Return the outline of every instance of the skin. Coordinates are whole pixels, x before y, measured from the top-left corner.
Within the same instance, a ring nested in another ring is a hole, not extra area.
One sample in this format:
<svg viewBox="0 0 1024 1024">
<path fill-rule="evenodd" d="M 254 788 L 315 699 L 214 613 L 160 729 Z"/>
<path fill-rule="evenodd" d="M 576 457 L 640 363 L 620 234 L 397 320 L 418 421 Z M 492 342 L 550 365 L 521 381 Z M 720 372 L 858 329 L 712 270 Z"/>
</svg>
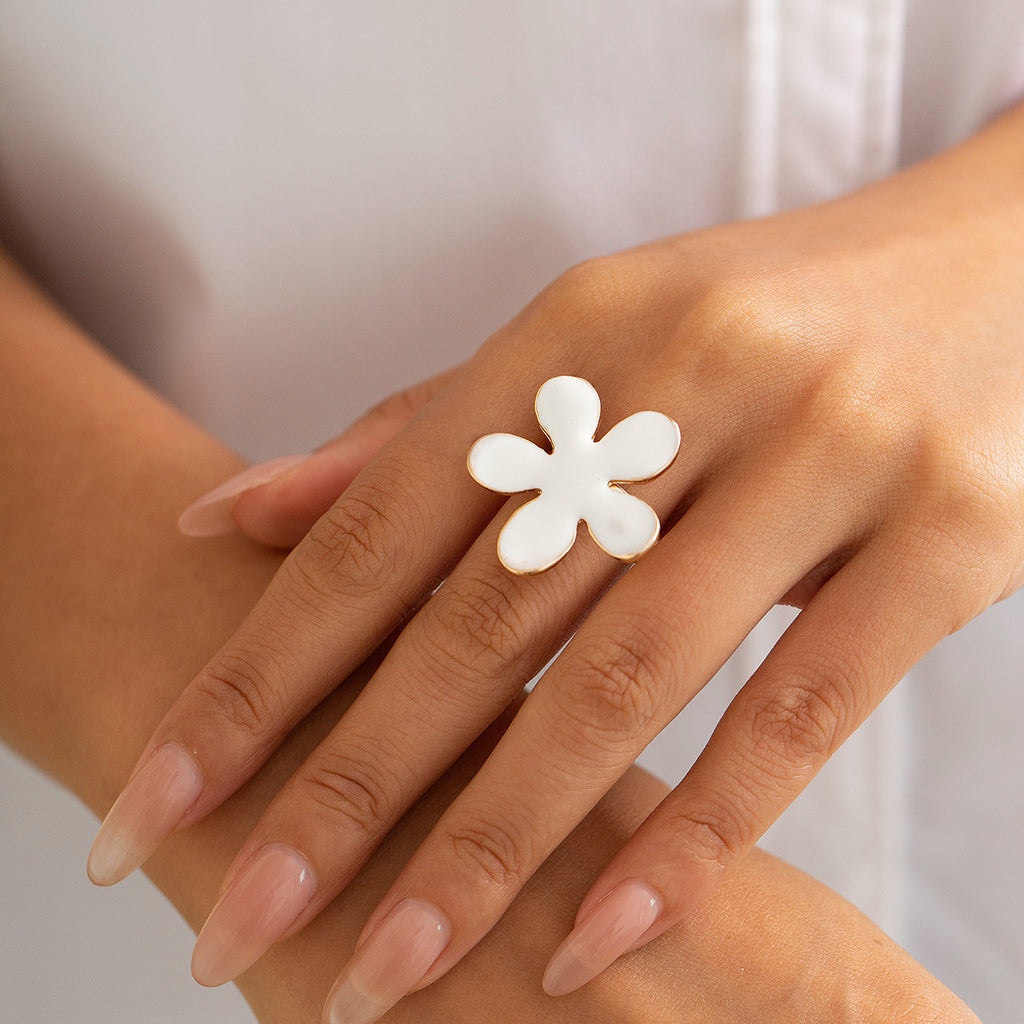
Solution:
<svg viewBox="0 0 1024 1024">
<path fill-rule="evenodd" d="M 0 645 L 5 654 L 0 695 L 0 734 L 10 744 L 74 792 L 99 816 L 106 812 L 156 723 L 205 659 L 231 634 L 278 569 L 282 556 L 236 536 L 199 545 L 173 530 L 174 516 L 188 496 L 239 467 L 239 461 L 101 354 L 0 256 L 0 480 L 5 482 L 0 510 Z M 623 1024 L 658 1021 L 830 1021 L 976 1021 L 964 1005 L 842 899 L 799 872 L 757 851 L 692 922 L 615 966 L 600 982 L 562 1000 L 549 999 L 537 984 L 541 965 L 571 920 L 575 902 L 628 835 L 665 794 L 663 785 L 636 770 L 628 772 L 522 891 L 500 924 L 451 977 L 400 1004 L 386 1019 L 396 1023 L 428 1020 L 489 1024 L 527 1020 Z M 263 1024 L 314 1022 L 341 957 L 348 955 L 364 918 L 450 803 L 479 769 L 509 716 L 489 730 L 401 821 L 369 860 L 343 898 L 333 902 L 312 926 L 275 948 L 238 982 Z M 148 862 L 147 872 L 194 928 L 207 916 L 228 863 L 275 795 L 346 710 L 376 666 L 361 667 L 289 737 L 253 779 L 200 824 L 175 836 Z"/>
<path fill-rule="evenodd" d="M 672 238 L 573 268 L 496 335 L 375 455 L 293 551 L 245 622 L 202 669 L 154 732 L 139 764 L 169 740 L 192 752 L 203 789 L 176 827 L 197 823 L 240 786 L 304 714 L 400 625 L 402 634 L 353 709 L 288 782 L 246 841 L 228 876 L 267 843 L 286 844 L 314 865 L 318 891 L 294 926 L 306 924 L 344 888 L 394 822 L 580 626 L 572 641 L 516 717 L 500 745 L 438 822 L 368 920 L 364 937 L 404 898 L 429 901 L 451 925 L 451 940 L 423 980 L 440 978 L 484 937 L 540 865 L 627 769 L 643 747 L 698 691 L 770 606 L 784 600 L 804 608 L 775 650 L 737 696 L 697 764 L 605 869 L 581 907 L 583 915 L 624 879 L 640 878 L 660 896 L 661 910 L 645 941 L 686 920 L 729 877 L 758 838 L 906 671 L 938 641 L 1017 588 L 1024 578 L 1024 348 L 1018 301 L 1024 290 L 1024 110 L 1016 109 L 958 148 L 831 204 Z M 586 377 L 605 399 L 601 431 L 636 410 L 653 407 L 679 421 L 685 443 L 674 465 L 654 482 L 631 488 L 655 507 L 668 527 L 660 543 L 626 576 L 586 539 L 546 574 L 516 578 L 494 557 L 497 533 L 522 498 L 505 502 L 468 479 L 464 454 L 480 435 L 502 429 L 543 443 L 531 410 L 538 384 L 563 372 Z"/>
</svg>

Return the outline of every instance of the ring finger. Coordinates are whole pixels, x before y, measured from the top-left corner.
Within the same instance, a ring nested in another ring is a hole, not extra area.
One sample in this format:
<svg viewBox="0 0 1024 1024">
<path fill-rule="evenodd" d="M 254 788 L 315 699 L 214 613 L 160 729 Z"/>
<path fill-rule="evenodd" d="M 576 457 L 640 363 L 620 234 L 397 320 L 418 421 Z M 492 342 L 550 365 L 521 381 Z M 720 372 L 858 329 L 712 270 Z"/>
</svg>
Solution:
<svg viewBox="0 0 1024 1024">
<path fill-rule="evenodd" d="M 787 472 L 772 482 L 744 477 L 719 485 L 699 500 L 656 550 L 633 569 L 604 598 L 535 690 L 482 770 L 437 825 L 363 930 L 363 942 L 330 1000 L 328 1014 L 385 1009 L 409 989 L 430 982 L 459 960 L 489 929 L 537 866 L 605 793 L 651 739 L 703 685 L 770 605 L 848 538 L 837 534 L 840 518 L 808 514 L 809 502 L 794 504 Z M 773 543 L 767 545 L 761 528 L 766 506 L 787 509 L 772 525 Z"/>
</svg>

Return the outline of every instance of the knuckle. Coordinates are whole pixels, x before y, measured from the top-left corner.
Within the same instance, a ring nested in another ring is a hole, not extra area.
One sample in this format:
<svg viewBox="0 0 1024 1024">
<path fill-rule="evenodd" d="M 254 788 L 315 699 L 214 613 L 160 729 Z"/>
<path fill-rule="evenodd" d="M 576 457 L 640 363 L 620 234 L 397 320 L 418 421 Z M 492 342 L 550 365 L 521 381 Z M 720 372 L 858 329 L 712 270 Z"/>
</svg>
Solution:
<svg viewBox="0 0 1024 1024">
<path fill-rule="evenodd" d="M 481 875 L 489 884 L 503 892 L 515 892 L 527 881 L 527 867 L 528 845 L 507 826 L 492 820 L 477 822 L 451 830 L 447 834 L 447 840 L 458 862 L 465 864 L 475 875 Z"/>
<path fill-rule="evenodd" d="M 366 414 L 366 418 L 390 421 L 405 421 L 413 417 L 419 410 L 426 399 L 427 394 L 423 384 L 407 389 L 393 392 L 372 406 Z"/>
<path fill-rule="evenodd" d="M 643 319 L 650 302 L 653 276 L 644 261 L 634 253 L 620 253 L 592 258 L 571 267 L 552 283 L 539 297 L 539 310 L 556 329 L 563 328 L 577 336 L 584 329 L 597 345 L 604 339 L 617 336 Z"/>
<path fill-rule="evenodd" d="M 430 401 L 447 387 L 463 368 L 461 363 L 429 378 L 417 382 L 406 388 L 393 392 L 374 404 L 364 415 L 363 420 L 382 420 L 388 423 L 399 422 L 403 423 L 416 418 Z"/>
<path fill-rule="evenodd" d="M 622 265 L 615 256 L 599 256 L 582 261 L 571 267 L 557 278 L 553 286 L 563 302 L 576 307 L 590 308 L 606 301 L 610 292 L 615 292 L 623 281 Z"/>
<path fill-rule="evenodd" d="M 483 572 L 464 574 L 441 591 L 443 597 L 427 606 L 431 608 L 429 634 L 436 637 L 437 660 L 471 678 L 494 675 L 504 671 L 521 657 L 528 638 L 525 610 L 528 598 L 520 584 L 510 577 L 503 579 L 495 573 Z"/>
<path fill-rule="evenodd" d="M 789 679 L 785 684 L 773 687 L 765 693 L 748 698 L 746 709 L 748 730 L 753 751 L 762 765 L 785 776 L 791 775 L 794 768 L 814 770 L 834 753 L 847 731 L 847 726 L 856 714 L 855 686 L 839 667 L 828 666 L 811 676 Z"/>
<path fill-rule="evenodd" d="M 965 1005 L 960 1004 L 952 1016 L 949 994 L 939 994 L 933 985 L 925 983 L 917 975 L 905 981 L 895 976 L 889 983 L 894 987 L 899 985 L 901 989 L 893 1000 L 893 1005 L 899 1005 L 903 1007 L 893 1024 L 902 1024 L 907 1021 L 916 1024 L 980 1024 L 979 1020 Z M 866 998 L 866 1002 L 877 998 L 877 985 L 872 987 Z M 865 1013 L 872 1012 L 866 1008 Z"/>
<path fill-rule="evenodd" d="M 847 466 L 861 472 L 870 458 L 873 467 L 881 454 L 892 460 L 895 447 L 910 450 L 916 437 L 916 421 L 907 408 L 920 398 L 892 366 L 891 346 L 863 338 L 863 332 L 852 332 L 841 322 L 834 309 L 811 288 L 820 273 L 812 266 L 799 275 L 730 272 L 703 287 L 680 322 L 680 335 L 688 340 L 694 372 L 704 386 L 751 401 L 750 409 L 779 416 L 778 399 L 786 403 L 788 416 L 802 428 L 796 436 L 807 438 L 808 458 L 816 458 L 833 473 Z M 766 380 L 775 401 L 764 402 Z"/>
<path fill-rule="evenodd" d="M 416 538 L 420 535 L 415 518 L 415 503 L 404 499 L 406 487 L 400 483 L 392 487 L 384 481 L 364 480 L 327 511 L 285 565 L 294 576 L 295 590 L 315 599 L 334 600 L 356 581 L 361 593 L 387 582 L 395 568 L 416 550 Z"/>
<path fill-rule="evenodd" d="M 369 759 L 361 759 L 337 752 L 320 752 L 303 773 L 302 778 L 306 798 L 328 815 L 331 822 L 344 821 L 359 832 L 372 835 L 385 827 L 392 819 L 395 807 L 395 798 L 392 794 L 392 788 L 379 766 L 370 763 Z"/>
<path fill-rule="evenodd" d="M 719 278 L 703 287 L 690 304 L 679 328 L 693 347 L 697 368 L 708 381 L 740 381 L 759 376 L 750 370 L 769 365 L 776 377 L 788 366 L 800 366 L 806 372 L 812 331 L 807 322 L 807 304 L 775 280 L 766 276 L 731 273 Z"/>
<path fill-rule="evenodd" d="M 575 651 L 564 675 L 559 678 L 557 695 L 560 699 L 561 711 L 578 736 L 581 731 L 587 741 L 600 745 L 620 745 L 623 741 L 634 744 L 638 738 L 647 736 L 656 724 L 663 700 L 657 667 L 662 660 L 659 639 L 642 629 L 610 631 L 590 639 Z"/>
<path fill-rule="evenodd" d="M 866 468 L 885 465 L 903 457 L 918 444 L 920 431 L 914 418 L 907 415 L 907 396 L 899 381 L 890 371 L 885 360 L 873 355 L 865 348 L 841 357 L 837 357 L 827 370 L 813 379 L 804 391 L 802 417 L 811 435 L 819 439 L 820 457 L 823 463 L 834 468 L 848 468 L 860 475 Z"/>
<path fill-rule="evenodd" d="M 327 512 L 318 525 L 315 537 L 319 550 L 318 565 L 322 569 L 332 573 L 343 566 L 359 568 L 364 576 L 376 576 L 394 564 L 398 539 L 402 533 L 390 500 L 384 492 L 375 488 L 362 487 L 359 492 L 346 497 Z"/>
<path fill-rule="evenodd" d="M 697 862 L 723 869 L 728 867 L 742 856 L 753 843 L 753 837 L 743 818 L 718 808 L 682 811 L 675 816 L 673 823 L 678 840 Z"/>
<path fill-rule="evenodd" d="M 998 445 L 988 446 L 977 440 L 954 435 L 955 428 L 947 427 L 932 432 L 926 441 L 920 445 L 923 480 L 918 483 L 918 490 L 931 499 L 932 517 L 948 532 L 954 532 L 973 548 L 990 549 L 994 540 L 1008 538 L 1018 542 L 1024 529 L 1024 488 L 1021 483 L 1023 467 L 1009 464 L 1005 451 Z"/>
<path fill-rule="evenodd" d="M 945 620 L 947 632 L 953 633 L 1006 593 L 1006 586 L 1024 560 L 1024 467 L 1014 465 L 1000 446 L 988 444 L 952 422 L 925 431 L 917 450 L 917 473 L 911 478 L 899 540 L 905 551 L 913 552 L 920 570 L 915 580 L 903 582 L 912 588 L 909 599 L 926 602 Z"/>
<path fill-rule="evenodd" d="M 778 320 L 771 295 L 760 280 L 753 276 L 728 274 L 707 283 L 692 300 L 687 315 L 690 324 L 701 326 L 703 334 L 720 338 L 731 338 L 747 336 L 763 336 L 771 333 Z"/>
<path fill-rule="evenodd" d="M 233 729 L 256 736 L 263 734 L 269 730 L 275 720 L 275 703 L 271 696 L 272 690 L 257 659 L 238 653 L 224 653 L 197 678 L 194 685 L 201 699 Z"/>
<path fill-rule="evenodd" d="M 314 543 L 310 534 L 305 542 L 293 551 L 291 557 L 284 562 L 279 572 L 282 585 L 269 588 L 264 597 L 275 617 L 282 622 L 300 621 L 313 628 L 322 621 L 323 612 L 339 597 L 340 587 L 318 561 L 317 557 L 306 550 L 306 545 Z"/>
</svg>

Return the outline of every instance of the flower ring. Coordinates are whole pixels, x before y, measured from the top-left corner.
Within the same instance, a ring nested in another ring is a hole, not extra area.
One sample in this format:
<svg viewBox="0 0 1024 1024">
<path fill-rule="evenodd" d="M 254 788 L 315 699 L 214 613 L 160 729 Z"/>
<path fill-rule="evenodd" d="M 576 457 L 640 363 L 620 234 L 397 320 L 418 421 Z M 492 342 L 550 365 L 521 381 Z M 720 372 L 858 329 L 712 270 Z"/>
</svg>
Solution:
<svg viewBox="0 0 1024 1024">
<path fill-rule="evenodd" d="M 654 411 L 638 412 L 621 421 L 599 441 L 594 440 L 600 416 L 600 399 L 592 384 L 578 377 L 560 376 L 547 380 L 538 391 L 535 403 L 536 418 L 552 445 L 550 454 L 523 437 L 505 433 L 488 434 L 475 442 L 468 455 L 468 468 L 474 479 L 486 488 L 507 494 L 537 489 L 541 494 L 516 511 L 504 526 L 498 539 L 498 555 L 502 564 L 514 574 L 540 573 L 557 563 L 573 546 L 580 520 L 585 521 L 595 542 L 606 552 L 622 560 L 633 561 L 655 544 L 661 528 L 658 516 L 648 504 L 622 490 L 616 483 L 648 480 L 669 467 L 680 446 L 680 430 L 674 419 Z"/>
</svg>

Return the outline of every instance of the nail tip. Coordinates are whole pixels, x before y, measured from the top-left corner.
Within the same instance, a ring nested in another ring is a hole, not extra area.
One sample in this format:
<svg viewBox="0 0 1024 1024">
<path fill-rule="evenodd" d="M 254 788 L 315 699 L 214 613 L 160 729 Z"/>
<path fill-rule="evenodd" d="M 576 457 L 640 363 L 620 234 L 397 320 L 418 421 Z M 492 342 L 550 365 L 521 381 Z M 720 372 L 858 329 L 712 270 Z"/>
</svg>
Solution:
<svg viewBox="0 0 1024 1024">
<path fill-rule="evenodd" d="M 546 995 L 552 998 L 560 998 L 571 993 L 571 992 L 576 990 L 572 988 L 562 988 L 555 986 L 546 986 L 542 985 L 542 989 Z"/>
<path fill-rule="evenodd" d="M 436 905 L 420 899 L 408 898 L 396 905 L 359 946 L 328 996 L 324 1008 L 323 1024 L 373 1024 L 401 999 L 417 988 L 449 944 L 452 929 L 447 917 Z"/>
<path fill-rule="evenodd" d="M 201 986 L 205 988 L 218 988 L 229 982 L 234 980 L 235 975 L 225 977 L 214 972 L 208 972 L 201 967 L 198 969 L 194 964 L 191 969 L 191 974 L 194 981 Z"/>
<path fill-rule="evenodd" d="M 570 994 L 587 983 L 590 979 L 586 977 L 579 977 L 577 972 L 563 968 L 553 970 L 549 968 L 545 973 L 541 983 L 543 991 L 549 996 L 556 998 Z"/>
<path fill-rule="evenodd" d="M 231 949 L 205 948 L 201 932 L 194 947 L 190 963 L 190 971 L 193 978 L 198 984 L 206 988 L 217 988 L 233 981 L 255 963 L 257 957 L 240 957 L 233 955 Z"/>
<path fill-rule="evenodd" d="M 574 928 L 551 958 L 542 981 L 543 990 L 551 996 L 566 995 L 590 983 L 621 956 L 636 947 L 661 915 L 664 903 L 657 892 L 640 879 L 626 879 L 588 909 L 581 908 Z"/>
<path fill-rule="evenodd" d="M 117 883 L 115 880 L 107 880 L 106 878 L 98 876 L 96 873 L 91 871 L 87 868 L 86 874 L 90 883 L 95 886 L 101 888 L 106 888 Z"/>
<path fill-rule="evenodd" d="M 194 947 L 190 962 L 190 972 L 193 979 L 197 984 L 206 988 L 214 988 L 233 979 L 227 978 L 220 980 L 216 970 L 216 965 L 207 954 L 202 945 L 203 937 L 201 932 Z"/>
<path fill-rule="evenodd" d="M 94 867 L 91 856 L 86 865 L 86 875 L 91 884 L 98 887 L 106 887 L 113 883 L 108 881 L 106 875 Z"/>
<path fill-rule="evenodd" d="M 321 1024 L 373 1024 L 389 1007 L 371 999 L 358 991 L 350 980 L 336 986 L 329 995 L 324 1007 Z"/>
<path fill-rule="evenodd" d="M 122 879 L 115 876 L 104 875 L 92 870 L 87 867 L 87 876 L 91 884 L 100 888 L 107 888 L 117 884 Z"/>
<path fill-rule="evenodd" d="M 192 759 L 178 746 L 168 743 L 155 752 L 129 781 L 109 811 L 94 840 L 86 864 L 87 875 L 95 885 L 108 886 L 118 883 L 140 868 L 181 821 L 202 791 L 202 778 Z"/>
<path fill-rule="evenodd" d="M 208 537 L 225 535 L 238 529 L 230 514 L 235 500 L 243 494 L 273 482 L 311 457 L 307 454 L 284 456 L 250 467 L 199 498 L 182 513 L 178 520 L 178 530 L 186 536 L 195 537 Z"/>
<path fill-rule="evenodd" d="M 192 538 L 204 538 L 228 535 L 236 531 L 237 526 L 224 509 L 218 508 L 217 504 L 190 506 L 177 520 L 177 529 L 182 535 Z"/>
<path fill-rule="evenodd" d="M 122 852 L 120 856 L 108 849 L 98 848 L 96 844 L 90 853 L 86 866 L 86 872 L 89 879 L 95 886 L 107 888 L 122 881 L 134 872 L 140 865 L 135 859 L 127 856 Z"/>
<path fill-rule="evenodd" d="M 118 884 L 130 877 L 137 869 L 137 865 L 131 865 L 121 869 L 104 873 L 99 872 L 88 875 L 95 886 L 103 888 L 108 888 Z"/>
<path fill-rule="evenodd" d="M 293 924 L 312 899 L 316 889 L 315 875 L 305 857 L 283 844 L 272 844 L 262 848 L 242 865 L 210 913 L 195 942 L 191 962 L 192 977 L 204 987 L 217 987 L 233 980 L 251 967 Z"/>
</svg>

